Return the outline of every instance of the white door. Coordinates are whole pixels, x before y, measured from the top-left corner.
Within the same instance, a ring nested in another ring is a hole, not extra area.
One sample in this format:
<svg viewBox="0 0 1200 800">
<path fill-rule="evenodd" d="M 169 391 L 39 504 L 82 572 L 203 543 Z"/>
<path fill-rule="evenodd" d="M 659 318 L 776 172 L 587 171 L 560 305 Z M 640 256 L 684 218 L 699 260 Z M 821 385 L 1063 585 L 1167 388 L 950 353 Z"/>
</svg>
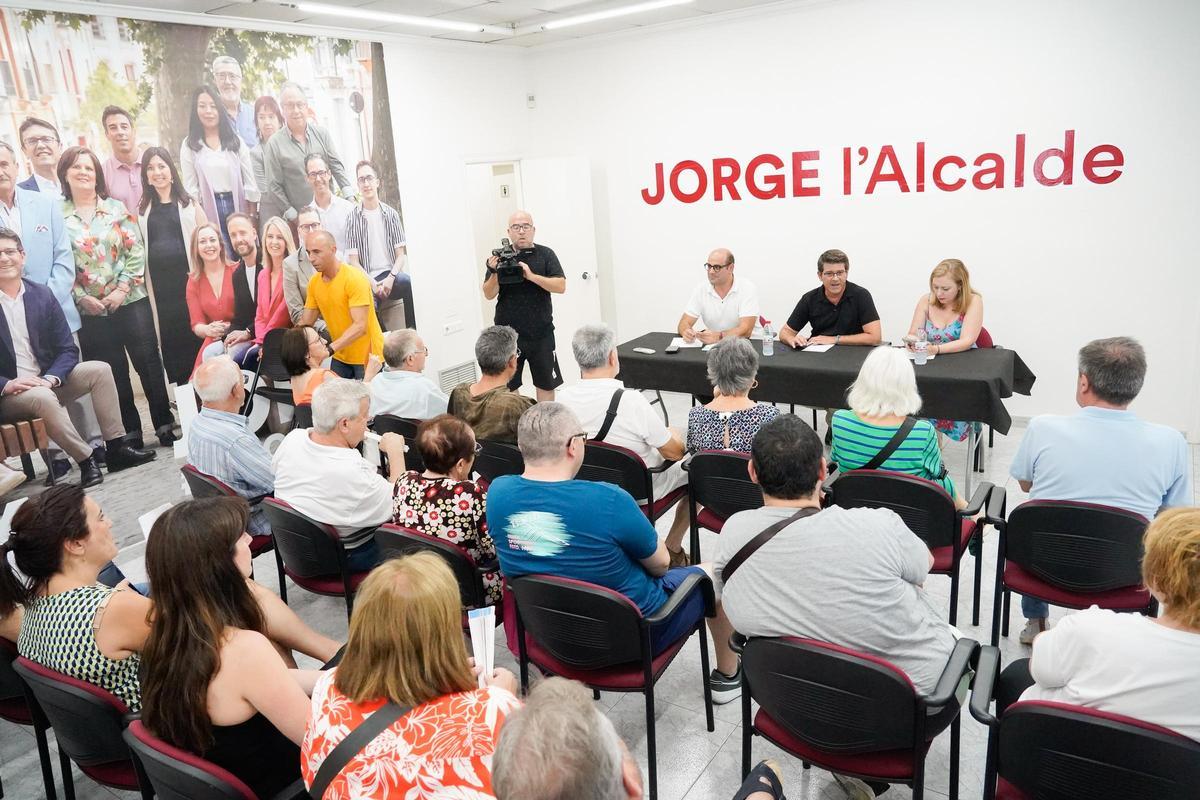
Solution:
<svg viewBox="0 0 1200 800">
<path fill-rule="evenodd" d="M 508 236 L 507 227 L 509 216 L 520 208 L 520 177 L 514 161 L 488 163 L 473 163 L 466 166 L 467 181 L 470 200 L 477 283 L 474 292 L 480 304 L 482 326 L 492 325 L 495 313 L 495 300 L 487 300 L 480 289 L 484 276 L 484 263 L 493 249 L 499 248 L 501 239 Z M 471 333 L 473 347 L 475 333 Z"/>
</svg>

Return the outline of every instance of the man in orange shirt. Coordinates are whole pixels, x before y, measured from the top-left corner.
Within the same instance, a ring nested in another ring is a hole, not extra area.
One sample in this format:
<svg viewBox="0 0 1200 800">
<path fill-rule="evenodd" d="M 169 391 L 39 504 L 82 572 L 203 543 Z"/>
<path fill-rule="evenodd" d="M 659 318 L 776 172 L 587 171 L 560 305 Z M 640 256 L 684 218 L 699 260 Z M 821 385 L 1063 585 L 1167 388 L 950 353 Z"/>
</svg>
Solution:
<svg viewBox="0 0 1200 800">
<path fill-rule="evenodd" d="M 330 368 L 341 377 L 363 379 L 369 354 L 382 357 L 383 334 L 375 312 L 371 281 L 361 269 L 339 261 L 334 237 L 323 229 L 308 234 L 305 245 L 309 259 L 316 271 L 309 281 L 304 309 L 298 325 L 312 325 L 319 316 L 323 318 L 333 339 L 330 345 L 333 355 Z"/>
</svg>

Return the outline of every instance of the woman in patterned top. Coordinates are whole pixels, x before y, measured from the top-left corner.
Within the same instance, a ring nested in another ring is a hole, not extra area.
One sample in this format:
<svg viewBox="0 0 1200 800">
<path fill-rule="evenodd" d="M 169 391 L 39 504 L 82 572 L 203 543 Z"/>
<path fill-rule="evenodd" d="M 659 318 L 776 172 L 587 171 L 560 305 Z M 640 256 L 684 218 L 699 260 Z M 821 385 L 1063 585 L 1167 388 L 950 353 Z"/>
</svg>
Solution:
<svg viewBox="0 0 1200 800">
<path fill-rule="evenodd" d="M 709 350 L 707 361 L 707 375 L 714 388 L 714 400 L 706 405 L 690 408 L 687 435 L 687 447 L 690 452 L 705 450 L 731 450 L 748 453 L 754 436 L 762 425 L 778 416 L 778 410 L 772 404 L 752 402 L 748 397 L 749 391 L 757 385 L 758 356 L 754 347 L 748 340 L 740 338 L 726 338 Z"/>
<path fill-rule="evenodd" d="M 443 414 L 423 422 L 417 429 L 415 444 L 426 466 L 424 473 L 409 471 L 395 484 L 393 523 L 449 542 L 465 549 L 477 564 L 496 561 L 496 550 L 487 528 L 485 492 L 470 479 L 473 464 L 480 449 L 471 427 L 461 420 L 448 414 Z M 498 604 L 502 598 L 501 579 L 498 571 L 484 574 L 488 605 Z"/>
<path fill-rule="evenodd" d="M 344 657 L 336 669 L 320 675 L 312 692 L 311 714 L 301 749 L 301 767 L 306 787 L 310 787 L 324 760 L 345 737 L 389 701 L 410 710 L 352 758 L 328 786 L 325 797 L 372 799 L 458 798 L 476 800 L 492 799 L 491 766 L 497 736 L 506 716 L 519 705 L 514 674 L 501 668 L 478 680 L 463 648 L 458 587 L 448 566 L 437 554 L 420 553 L 388 561 L 374 569 L 358 590 Z"/>
<path fill-rule="evenodd" d="M 164 447 L 175 441 L 174 426 L 152 311 L 145 287 L 145 261 L 143 241 L 137 220 L 129 214 L 123 202 L 108 197 L 99 158 L 90 150 L 79 146 L 66 149 L 59 161 L 57 172 L 64 196 L 62 211 L 76 266 L 73 295 L 82 317 L 79 339 L 83 360 L 101 360 L 111 365 L 124 425 L 131 444 L 142 449 L 143 436 L 128 369 L 130 360 L 138 374 L 149 405 L 156 434 Z"/>
<path fill-rule="evenodd" d="M 0 618 L 12 613 L 17 604 L 26 607 L 17 642 L 20 654 L 51 669 L 88 682 L 113 693 L 133 711 L 140 709 L 139 655 L 149 631 L 150 601 L 122 584 L 113 589 L 97 583 L 99 573 L 117 553 L 109 521 L 95 501 L 85 495 L 79 484 L 59 484 L 28 500 L 13 517 L 9 539 L 0 550 Z M 12 553 L 18 569 L 28 578 L 21 581 L 8 564 L 7 553 Z"/>
</svg>

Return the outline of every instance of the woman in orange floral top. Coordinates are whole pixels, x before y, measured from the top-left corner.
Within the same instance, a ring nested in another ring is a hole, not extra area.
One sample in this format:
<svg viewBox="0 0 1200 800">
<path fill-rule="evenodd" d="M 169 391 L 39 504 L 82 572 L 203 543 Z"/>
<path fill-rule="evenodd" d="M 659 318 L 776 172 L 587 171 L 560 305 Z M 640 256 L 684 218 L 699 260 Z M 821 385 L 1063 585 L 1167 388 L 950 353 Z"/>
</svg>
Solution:
<svg viewBox="0 0 1200 800">
<path fill-rule="evenodd" d="M 75 262 L 76 278 L 72 293 L 82 317 L 79 338 L 82 357 L 86 360 L 102 360 L 111 366 L 123 421 L 129 441 L 139 448 L 143 445 L 141 420 L 135 404 L 128 368 L 130 360 L 138 373 L 160 443 L 165 447 L 174 441 L 174 424 L 151 307 L 145 287 L 145 254 L 140 227 L 121 201 L 108 197 L 100 161 L 91 150 L 78 146 L 66 149 L 59 161 L 57 172 L 64 197 L 62 211 Z"/>
<path fill-rule="evenodd" d="M 516 677 L 501 668 L 479 682 L 466 655 L 460 624 L 459 590 L 451 571 L 440 557 L 427 552 L 387 561 L 372 571 L 358 590 L 345 652 L 339 667 L 318 677 L 312 696 L 312 712 L 301 748 L 301 768 L 306 787 L 310 787 L 326 756 L 359 725 L 388 701 L 411 709 L 351 759 L 325 790 L 324 800 L 430 800 L 453 797 L 459 800 L 488 800 L 494 797 L 491 785 L 492 758 L 499 731 L 507 714 L 519 706 Z"/>
<path fill-rule="evenodd" d="M 496 549 L 486 526 L 486 493 L 469 478 L 479 448 L 471 426 L 454 416 L 444 414 L 425 421 L 418 427 L 415 445 L 427 467 L 423 473 L 411 471 L 402 476 L 395 485 L 393 523 L 452 543 L 467 551 L 477 565 L 495 561 Z M 501 577 L 498 570 L 483 575 L 488 605 L 498 604 L 502 598 Z"/>
</svg>

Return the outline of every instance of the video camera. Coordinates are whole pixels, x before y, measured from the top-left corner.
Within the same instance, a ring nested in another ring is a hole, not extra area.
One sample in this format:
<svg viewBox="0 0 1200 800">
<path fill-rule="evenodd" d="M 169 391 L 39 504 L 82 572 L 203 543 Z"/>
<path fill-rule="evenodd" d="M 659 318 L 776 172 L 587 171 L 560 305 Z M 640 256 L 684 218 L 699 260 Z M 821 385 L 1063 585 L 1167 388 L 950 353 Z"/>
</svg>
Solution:
<svg viewBox="0 0 1200 800">
<path fill-rule="evenodd" d="M 491 250 L 491 254 L 499 260 L 493 271 L 497 274 L 499 284 L 514 284 L 524 282 L 523 270 L 519 263 L 521 251 L 514 248 L 508 238 L 503 238 L 500 248 Z"/>
</svg>

